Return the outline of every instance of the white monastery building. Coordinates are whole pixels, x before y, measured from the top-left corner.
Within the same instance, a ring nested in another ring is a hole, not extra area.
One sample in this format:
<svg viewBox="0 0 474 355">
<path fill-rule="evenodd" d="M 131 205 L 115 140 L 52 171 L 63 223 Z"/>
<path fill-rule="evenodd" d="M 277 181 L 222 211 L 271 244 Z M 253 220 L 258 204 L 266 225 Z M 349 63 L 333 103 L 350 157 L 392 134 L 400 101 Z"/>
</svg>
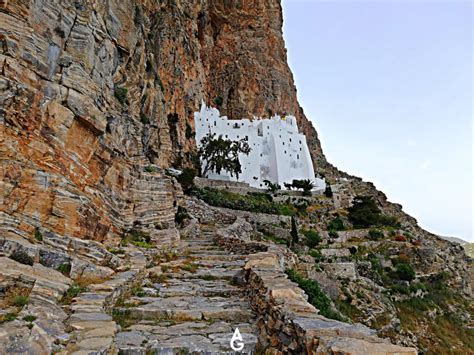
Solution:
<svg viewBox="0 0 474 355">
<path fill-rule="evenodd" d="M 221 117 L 218 109 L 206 106 L 203 101 L 200 111 L 194 114 L 195 119 L 196 141 L 199 148 L 202 140 L 208 133 L 214 133 L 218 136 L 222 135 L 224 139 L 237 140 L 245 139 L 251 148 L 249 155 L 240 154 L 239 159 L 242 166 L 242 172 L 239 176 L 239 181 L 248 183 L 251 187 L 265 188 L 264 179 L 279 184 L 284 188 L 284 183 L 290 183 L 295 179 L 309 179 L 314 182 L 315 190 L 325 189 L 325 181 L 315 177 L 313 165 L 307 144 L 305 135 L 299 133 L 295 116 L 274 116 L 269 119 L 252 119 L 229 120 L 225 115 Z M 215 179 L 237 181 L 235 176 L 231 176 L 229 172 L 224 170 L 219 174 L 210 171 L 208 178 Z"/>
</svg>

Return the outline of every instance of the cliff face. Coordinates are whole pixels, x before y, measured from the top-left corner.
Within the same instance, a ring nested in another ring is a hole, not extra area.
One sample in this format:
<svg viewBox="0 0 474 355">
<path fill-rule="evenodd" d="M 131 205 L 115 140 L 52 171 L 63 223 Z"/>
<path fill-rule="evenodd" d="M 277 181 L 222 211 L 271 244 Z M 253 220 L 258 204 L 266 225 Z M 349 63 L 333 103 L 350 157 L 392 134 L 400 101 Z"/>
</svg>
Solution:
<svg viewBox="0 0 474 355">
<path fill-rule="evenodd" d="M 1 6 L 1 103 L 2 215 L 8 230 L 28 236 L 36 226 L 63 235 L 102 241 L 116 241 L 121 232 L 138 221 L 153 230 L 153 225 L 160 224 L 160 230 L 172 228 L 175 195 L 179 193 L 170 179 L 160 173 L 154 174 L 145 171 L 150 163 L 162 168 L 187 164 L 193 159 L 194 141 L 186 132 L 193 124 L 193 114 L 202 100 L 215 104 L 231 118 L 259 116 L 285 111 L 296 115 L 312 149 L 314 161 L 324 161 L 316 133 L 298 105 L 291 73 L 286 62 L 286 52 L 281 30 L 282 20 L 281 7 L 278 0 L 242 1 L 81 1 L 5 1 Z"/>
</svg>

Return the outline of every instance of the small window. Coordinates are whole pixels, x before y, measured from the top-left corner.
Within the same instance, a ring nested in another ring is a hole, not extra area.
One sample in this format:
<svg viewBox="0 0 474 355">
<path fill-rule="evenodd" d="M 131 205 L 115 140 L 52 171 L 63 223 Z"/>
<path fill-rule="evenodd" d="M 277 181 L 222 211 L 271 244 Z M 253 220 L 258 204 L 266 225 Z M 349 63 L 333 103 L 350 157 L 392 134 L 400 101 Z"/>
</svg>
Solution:
<svg viewBox="0 0 474 355">
<path fill-rule="evenodd" d="M 292 142 L 292 140 L 293 139 L 289 138 L 289 142 Z"/>
<path fill-rule="evenodd" d="M 285 145 L 285 142 L 282 142 L 283 145 Z"/>
<path fill-rule="evenodd" d="M 214 126 L 218 125 L 217 124 L 216 120 L 215 122 L 214 120 Z"/>
<path fill-rule="evenodd" d="M 299 161 L 299 154 L 297 154 L 297 158 Z"/>
<path fill-rule="evenodd" d="M 237 138 L 239 138 L 239 135 L 237 135 Z"/>
<path fill-rule="evenodd" d="M 260 157 L 263 157 L 263 155 L 264 154 L 260 153 Z"/>
<path fill-rule="evenodd" d="M 228 138 L 228 135 L 225 135 L 225 138 Z"/>
<path fill-rule="evenodd" d="M 299 144 L 302 144 L 302 141 L 300 139 Z"/>
<path fill-rule="evenodd" d="M 287 154 L 287 151 L 285 149 L 284 154 Z"/>
</svg>

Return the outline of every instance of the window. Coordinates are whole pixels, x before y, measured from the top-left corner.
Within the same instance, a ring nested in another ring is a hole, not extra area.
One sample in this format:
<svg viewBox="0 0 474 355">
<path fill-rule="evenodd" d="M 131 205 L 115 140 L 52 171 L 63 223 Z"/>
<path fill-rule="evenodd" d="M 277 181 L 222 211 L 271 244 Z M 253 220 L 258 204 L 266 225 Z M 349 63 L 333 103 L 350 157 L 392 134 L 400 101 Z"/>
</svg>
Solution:
<svg viewBox="0 0 474 355">
<path fill-rule="evenodd" d="M 228 135 L 226 133 L 225 138 L 228 138 Z"/>
<path fill-rule="evenodd" d="M 248 135 L 246 135 L 245 138 L 246 141 L 248 141 Z"/>
<path fill-rule="evenodd" d="M 293 139 L 289 138 L 289 142 L 292 142 L 292 140 Z"/>
<path fill-rule="evenodd" d="M 218 125 L 217 124 L 216 120 L 215 122 L 214 120 L 214 126 Z"/>
<path fill-rule="evenodd" d="M 284 154 L 287 154 L 287 151 L 285 149 Z"/>
<path fill-rule="evenodd" d="M 297 154 L 297 158 L 299 161 L 299 154 Z"/>
</svg>

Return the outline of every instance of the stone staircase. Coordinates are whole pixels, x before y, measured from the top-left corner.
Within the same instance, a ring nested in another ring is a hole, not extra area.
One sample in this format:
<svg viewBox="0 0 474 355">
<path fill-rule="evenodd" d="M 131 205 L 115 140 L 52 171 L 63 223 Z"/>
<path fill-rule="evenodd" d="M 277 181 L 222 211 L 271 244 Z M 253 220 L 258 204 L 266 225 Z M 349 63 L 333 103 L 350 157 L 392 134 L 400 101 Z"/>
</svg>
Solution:
<svg viewBox="0 0 474 355">
<path fill-rule="evenodd" d="M 235 353 L 229 344 L 236 328 L 240 330 L 245 346 L 241 353 L 248 354 L 255 353 L 257 345 L 257 336 L 256 317 L 247 301 L 244 289 L 241 285 L 245 260 L 245 255 L 232 254 L 214 245 L 213 240 L 213 228 L 202 231 L 199 239 L 186 239 L 178 254 L 172 256 L 158 266 L 149 270 L 149 278 L 144 280 L 141 288 L 135 290 L 135 295 L 117 304 L 113 311 L 114 318 L 123 328 L 115 335 L 114 348 L 121 354 L 186 354 L 190 353 L 209 354 L 218 354 Z"/>
</svg>

